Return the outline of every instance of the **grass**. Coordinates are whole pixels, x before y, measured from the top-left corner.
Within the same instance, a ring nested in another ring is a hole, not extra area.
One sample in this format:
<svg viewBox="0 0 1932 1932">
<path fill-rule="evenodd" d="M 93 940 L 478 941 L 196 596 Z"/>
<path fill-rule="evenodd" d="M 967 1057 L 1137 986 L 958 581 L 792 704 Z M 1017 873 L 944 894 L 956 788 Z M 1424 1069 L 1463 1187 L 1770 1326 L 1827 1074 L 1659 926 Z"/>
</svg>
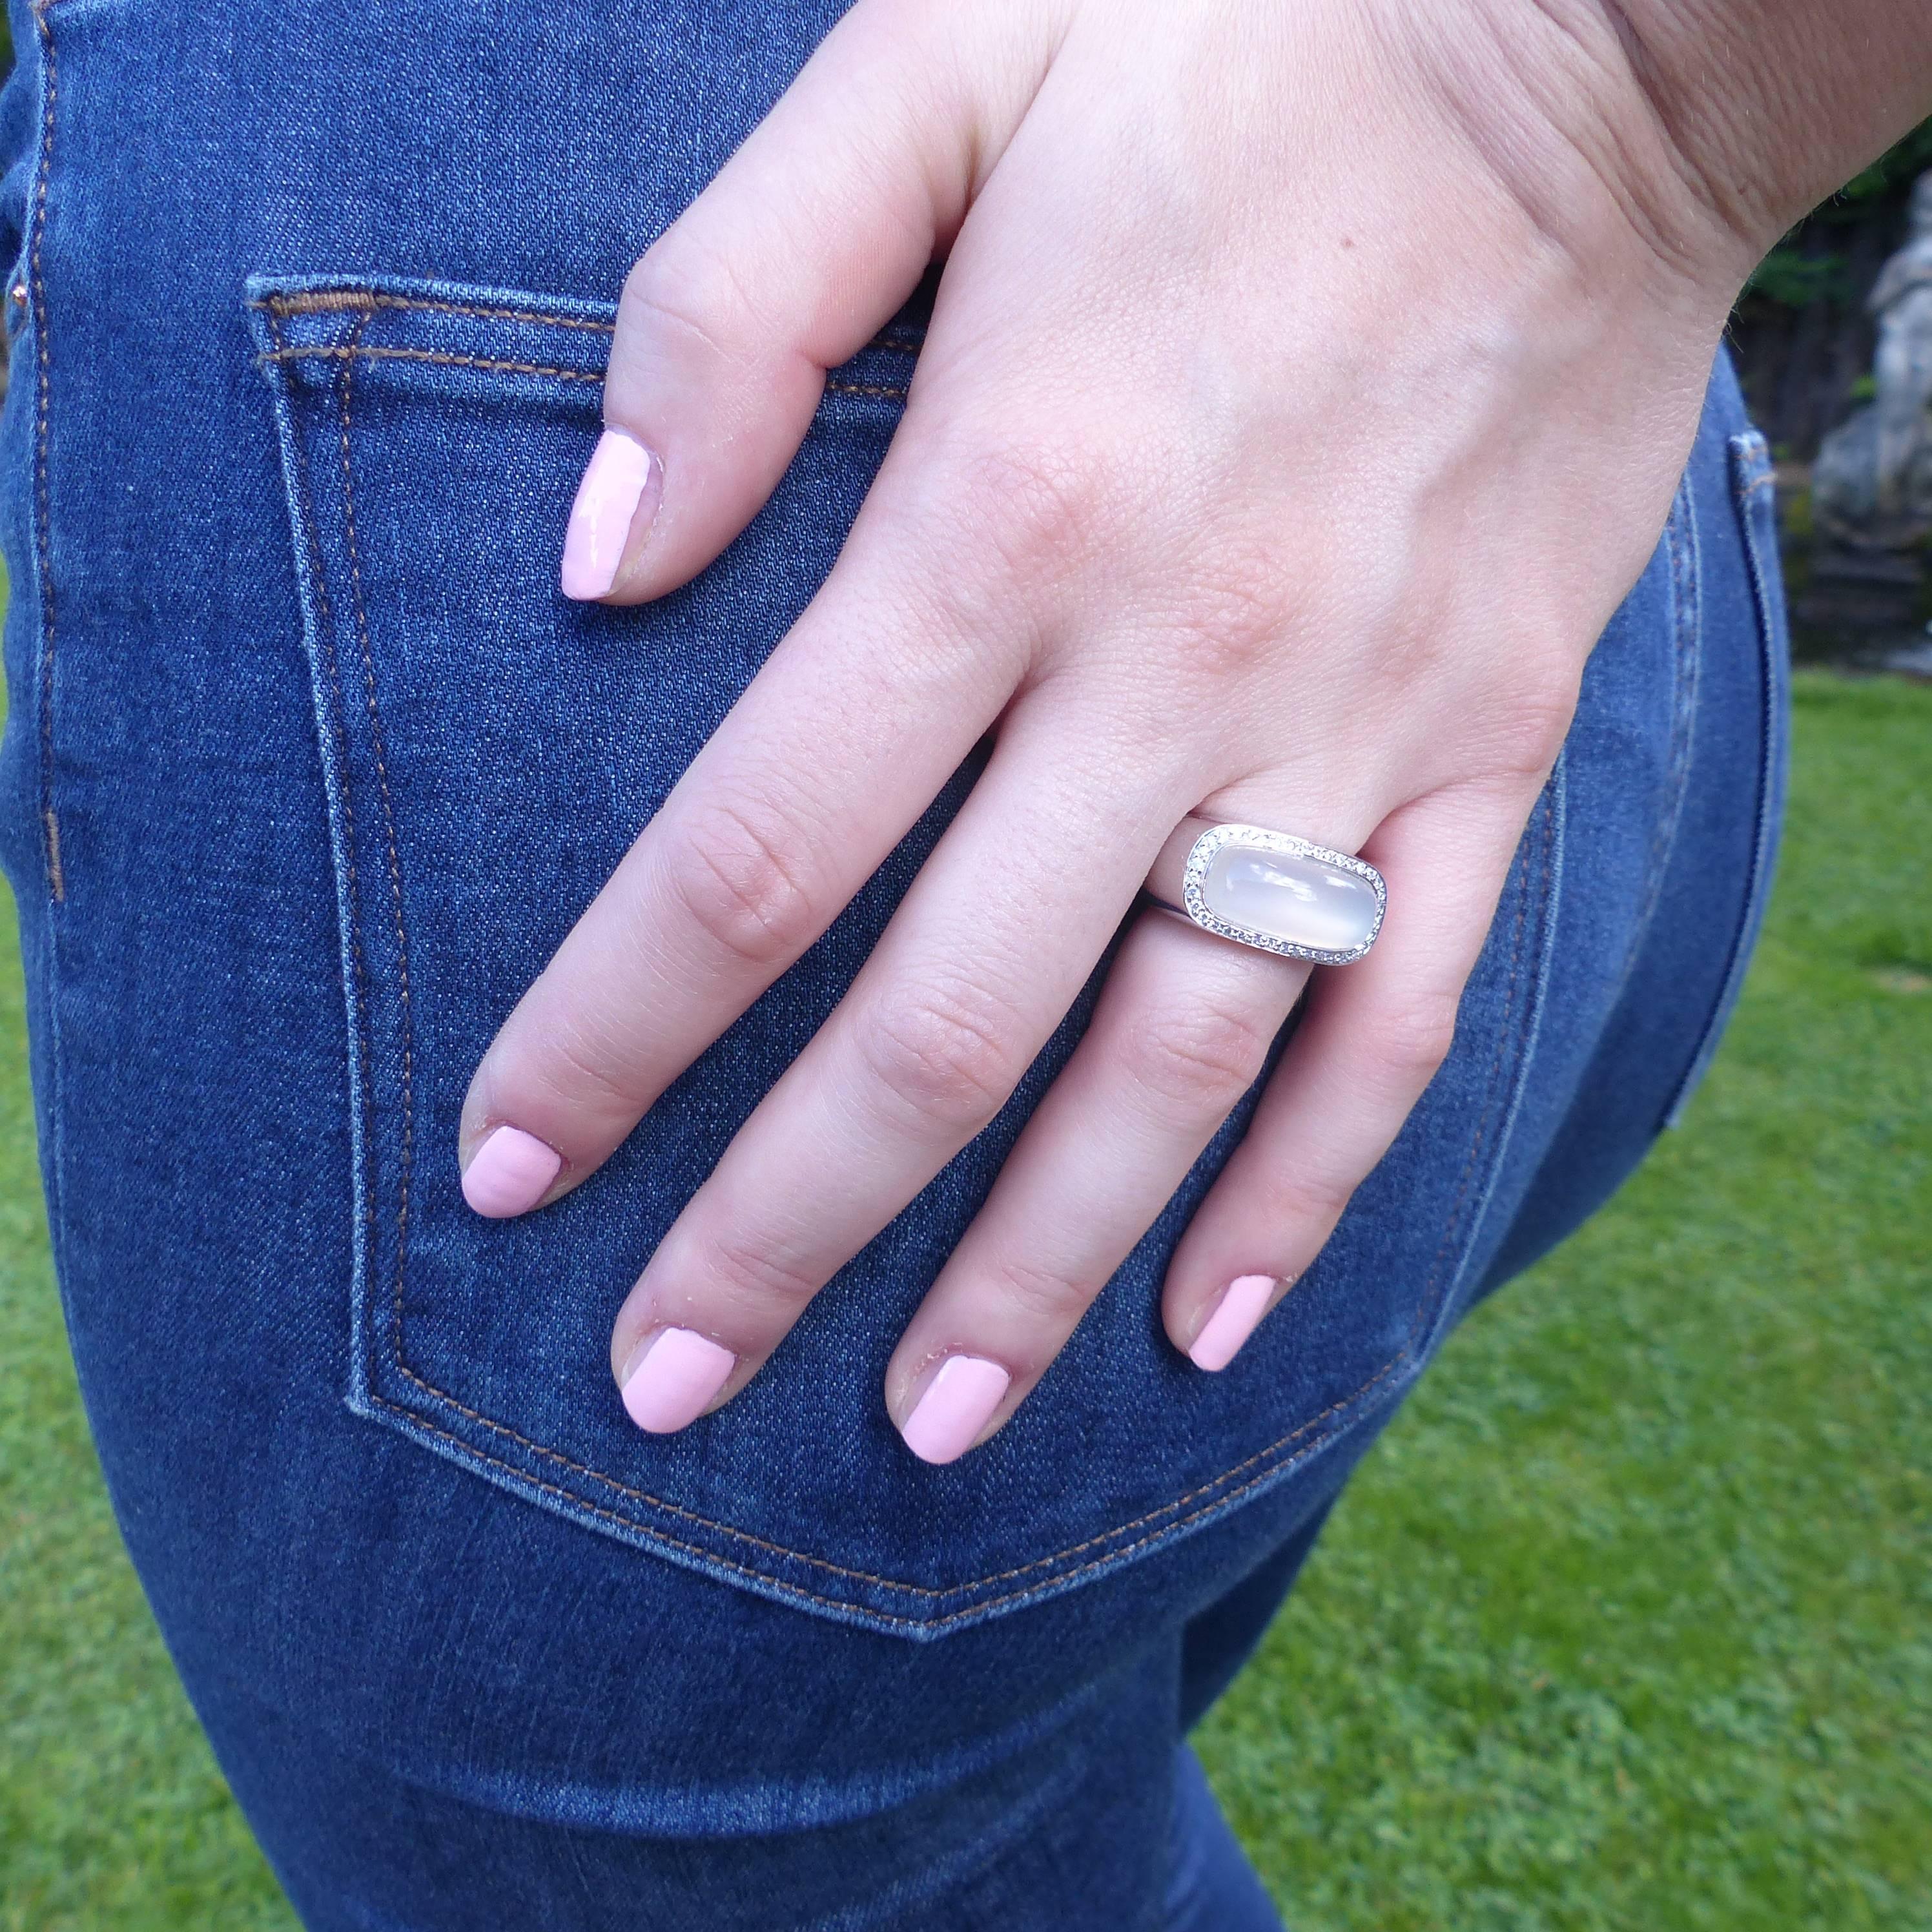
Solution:
<svg viewBox="0 0 1932 1932">
<path fill-rule="evenodd" d="M 1241 1833 L 1298 1932 L 1594 1932 L 1595 1928 L 1932 1931 L 1932 688 L 1801 679 L 1795 797 L 1783 883 L 1736 1029 L 1684 1126 L 1582 1236 L 1473 1318 L 1365 1467 L 1262 1654 L 1204 1729 L 1202 1750 Z M 112 1527 L 62 1335 L 34 1170 L 17 968 L 0 982 L 0 1928 L 5 1932 L 232 1932 L 292 1925 L 194 1725 Z"/>
<path fill-rule="evenodd" d="M 1806 676 L 1798 687 L 1797 766 L 1785 865 L 1766 938 L 1726 1050 L 1682 1129 L 1584 1234 L 1473 1318 L 1370 1462 L 1261 1655 L 1208 1727 L 1204 1752 L 1242 1834 L 1298 1929 L 1774 1928 L 1932 1928 L 1932 688 Z"/>
</svg>

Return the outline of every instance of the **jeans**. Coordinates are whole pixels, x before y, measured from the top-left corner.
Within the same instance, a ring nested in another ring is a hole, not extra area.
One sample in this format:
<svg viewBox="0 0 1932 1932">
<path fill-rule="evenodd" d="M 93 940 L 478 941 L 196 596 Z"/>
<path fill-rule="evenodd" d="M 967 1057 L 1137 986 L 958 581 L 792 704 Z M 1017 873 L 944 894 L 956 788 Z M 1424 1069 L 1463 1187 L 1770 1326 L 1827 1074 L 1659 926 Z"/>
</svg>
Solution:
<svg viewBox="0 0 1932 1932">
<path fill-rule="evenodd" d="M 774 100 L 838 10 L 838 0 L 673 0 L 621 26 L 584 0 L 522 11 L 434 0 L 244 7 L 232 0 L 15 0 L 21 66 L 0 100 L 0 215 L 14 378 L 0 430 L 0 530 L 11 576 L 0 845 L 20 907 L 43 1166 L 60 1283 L 88 1411 L 129 1551 L 224 1770 L 306 1924 L 320 1932 L 505 1928 L 1243 1928 L 1274 1923 L 1183 1742 L 1260 1637 L 1347 1476 L 1462 1313 L 1606 1199 L 1695 1085 L 1720 1032 L 1762 910 L 1782 790 L 1784 648 L 1767 455 L 1722 362 L 1661 542 L 1590 661 L 1574 730 L 1528 825 L 1444 1066 L 1322 1258 L 1225 1375 L 1196 1372 L 1160 1330 L 1156 1292 L 1179 1232 L 1243 1125 L 1238 1112 L 1009 1427 L 950 1467 L 910 1457 L 882 1408 L 886 1355 L 1087 1017 L 1092 986 L 1001 1117 L 835 1281 L 742 1396 L 676 1437 L 644 1436 L 625 1420 L 604 1359 L 610 1316 L 644 1258 L 758 1100 L 837 1001 L 975 773 L 966 769 L 820 943 L 690 1070 L 592 1182 L 524 1222 L 484 1222 L 462 1205 L 454 1150 L 464 1087 L 490 1035 L 826 573 L 893 433 L 924 326 L 918 301 L 831 382 L 812 434 L 769 506 L 714 568 L 646 609 L 572 606 L 555 588 L 563 518 L 598 424 L 599 381 L 620 277 Z"/>
</svg>

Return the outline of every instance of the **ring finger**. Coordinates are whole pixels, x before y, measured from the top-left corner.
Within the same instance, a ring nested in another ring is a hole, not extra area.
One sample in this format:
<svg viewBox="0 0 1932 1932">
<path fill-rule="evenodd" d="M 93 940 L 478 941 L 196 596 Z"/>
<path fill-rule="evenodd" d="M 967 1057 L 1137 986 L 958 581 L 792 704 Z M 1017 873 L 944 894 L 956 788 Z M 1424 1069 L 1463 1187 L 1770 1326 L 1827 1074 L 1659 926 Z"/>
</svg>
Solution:
<svg viewBox="0 0 1932 1932">
<path fill-rule="evenodd" d="M 996 1430 L 1025 1398 L 1265 1064 L 1270 1048 L 1307 978 L 1306 966 L 1232 944 L 1157 909 L 1142 915 L 1120 948 L 1085 1038 L 1029 1122 L 986 1203 L 907 1329 L 886 1373 L 887 1407 L 912 1450 L 929 1462 L 950 1462 Z"/>
</svg>

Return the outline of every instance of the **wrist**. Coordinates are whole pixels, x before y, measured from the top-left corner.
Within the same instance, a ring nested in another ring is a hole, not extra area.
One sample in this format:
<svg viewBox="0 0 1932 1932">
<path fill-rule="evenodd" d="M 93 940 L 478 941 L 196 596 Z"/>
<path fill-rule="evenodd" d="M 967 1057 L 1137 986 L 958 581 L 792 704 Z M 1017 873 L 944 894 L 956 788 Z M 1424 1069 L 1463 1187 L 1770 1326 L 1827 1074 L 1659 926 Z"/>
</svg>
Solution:
<svg viewBox="0 0 1932 1932">
<path fill-rule="evenodd" d="M 1844 0 L 1826 16 L 1811 0 L 1472 0 L 1452 10 L 1390 8 L 1402 34 L 1421 46 L 1427 68 L 1460 124 L 1541 230 L 1592 266 L 1631 244 L 1698 308 L 1726 312 L 1751 268 L 1790 224 L 1909 129 L 1932 105 L 1932 13 L 1916 24 L 1898 21 L 1892 0 Z M 1869 32 L 1846 22 L 1844 10 L 1870 20 Z"/>
<path fill-rule="evenodd" d="M 1704 200 L 1745 246 L 1753 266 L 1793 223 L 1874 159 L 1932 110 L 1932 10 L 1889 0 L 1837 0 L 1828 8 L 1812 0 L 1590 0 L 1621 25 L 1635 74 Z"/>
</svg>

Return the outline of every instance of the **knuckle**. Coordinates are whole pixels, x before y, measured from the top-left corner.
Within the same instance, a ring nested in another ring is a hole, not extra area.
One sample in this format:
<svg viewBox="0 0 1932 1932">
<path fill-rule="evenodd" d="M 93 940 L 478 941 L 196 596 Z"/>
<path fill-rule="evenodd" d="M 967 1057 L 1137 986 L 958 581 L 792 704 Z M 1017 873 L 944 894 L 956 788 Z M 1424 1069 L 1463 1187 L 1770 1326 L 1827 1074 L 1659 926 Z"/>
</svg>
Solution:
<svg viewBox="0 0 1932 1932">
<path fill-rule="evenodd" d="M 682 827 L 664 859 L 666 883 L 676 904 L 710 944 L 732 958 L 758 971 L 773 971 L 789 962 L 814 938 L 821 923 L 814 896 L 785 853 L 800 844 L 787 826 L 762 820 L 747 808 L 722 803 L 712 806 Z"/>
<path fill-rule="evenodd" d="M 1326 1230 L 1337 1221 L 1353 1194 L 1356 1181 L 1332 1171 L 1310 1166 L 1279 1169 L 1270 1177 L 1268 1188 L 1270 1219 L 1281 1229 Z"/>
<path fill-rule="evenodd" d="M 796 1309 L 810 1300 L 822 1284 L 817 1274 L 770 1243 L 756 1244 L 742 1231 L 714 1238 L 709 1250 L 708 1271 L 714 1282 L 735 1299 L 755 1304 L 776 1304 L 786 1309 Z"/>
<path fill-rule="evenodd" d="M 587 1113 L 620 1122 L 634 1120 L 644 1103 L 635 1069 L 638 1056 L 633 1046 L 611 1025 L 598 1025 L 584 1015 L 558 1022 L 546 1030 L 541 1052 L 531 1066 L 535 1083 L 549 1100 L 561 1102 L 576 1114 Z M 509 1107 L 510 1112 L 529 1110 Z"/>
<path fill-rule="evenodd" d="M 976 1132 L 999 1112 L 1024 1069 L 1006 1039 L 1006 1018 L 986 994 L 957 982 L 940 984 L 878 1010 L 860 1034 L 869 1072 L 878 1086 L 918 1118 L 956 1132 Z"/>
<path fill-rule="evenodd" d="M 1136 1088 L 1188 1120 L 1218 1121 L 1230 1111 L 1262 1070 L 1270 1043 L 1269 1035 L 1246 1016 L 1229 1009 L 1202 1004 L 1147 1014 L 1124 1030 L 1120 1046 L 1128 1076 Z"/>
<path fill-rule="evenodd" d="M 694 338 L 701 349 L 728 360 L 760 334 L 758 311 L 728 250 L 716 245 L 689 223 L 677 223 L 635 262 L 625 278 L 620 296 L 617 337 L 621 342 L 664 328 Z"/>
<path fill-rule="evenodd" d="M 1383 1013 L 1376 1028 L 1373 1048 L 1380 1061 L 1401 1088 L 1420 1090 L 1440 1067 L 1453 1046 L 1459 1001 L 1456 994 L 1441 992 L 1416 992 Z"/>
<path fill-rule="evenodd" d="M 1018 1313 L 1027 1328 L 1054 1336 L 1071 1330 L 1097 1295 L 1102 1284 L 1013 1256 L 1000 1258 L 992 1269 L 992 1284 L 1000 1296 Z"/>
<path fill-rule="evenodd" d="M 1132 526 L 1139 488 L 1114 452 L 1092 442 L 1054 436 L 1018 440 L 1008 433 L 1001 436 L 968 437 L 968 451 L 960 460 L 964 487 L 955 502 L 963 500 L 1016 576 L 1048 580 L 1088 567 L 1117 549 L 1116 540 Z"/>
<path fill-rule="evenodd" d="M 1189 673 L 1216 685 L 1241 679 L 1274 659 L 1292 619 L 1291 597 L 1280 547 L 1238 534 L 1213 545 L 1211 567 L 1203 570 L 1190 585 L 1190 606 L 1179 614 L 1174 626 L 1174 639 L 1184 655 Z"/>
<path fill-rule="evenodd" d="M 1546 774 L 1564 742 L 1574 717 L 1577 698 L 1577 679 L 1564 668 L 1536 670 L 1517 680 L 1499 701 L 1495 714 L 1500 728 L 1498 748 L 1504 772 L 1512 776 L 1540 779 Z"/>
</svg>

